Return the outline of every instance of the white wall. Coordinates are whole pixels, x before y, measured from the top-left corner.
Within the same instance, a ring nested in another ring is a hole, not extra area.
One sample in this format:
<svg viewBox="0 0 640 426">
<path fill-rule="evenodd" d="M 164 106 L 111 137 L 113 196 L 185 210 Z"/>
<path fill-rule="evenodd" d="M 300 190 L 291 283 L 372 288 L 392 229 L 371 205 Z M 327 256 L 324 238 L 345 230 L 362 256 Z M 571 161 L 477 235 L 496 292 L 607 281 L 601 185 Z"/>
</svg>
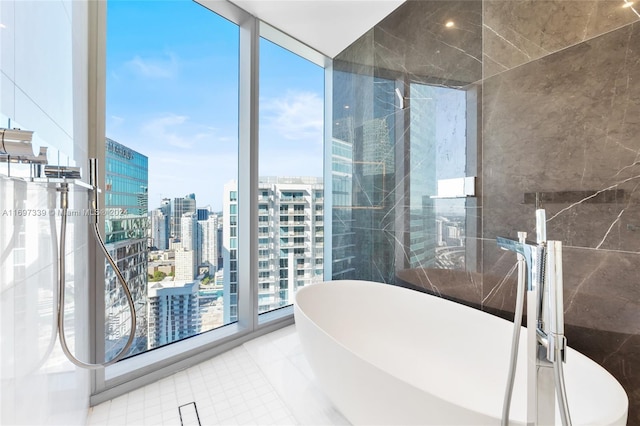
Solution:
<svg viewBox="0 0 640 426">
<path fill-rule="evenodd" d="M 57 250 L 53 242 L 59 230 L 60 217 L 51 215 L 48 210 L 57 206 L 58 196 L 54 189 L 8 177 L 5 163 L 0 163 L 0 392 L 1 396 L 0 424 L 53 424 L 76 425 L 84 424 L 88 409 L 90 389 L 89 372 L 75 368 L 63 355 L 57 342 L 52 341 L 55 325 L 56 260 Z M 87 122 L 87 89 L 88 9 L 85 1 L 24 1 L 2 0 L 0 4 L 0 127 L 14 126 L 33 131 L 38 145 L 49 146 L 49 164 L 77 163 L 86 170 L 88 129 Z M 87 271 L 87 217 L 71 217 L 68 224 L 66 257 L 67 261 L 67 332 L 72 349 L 85 358 L 88 347 Z M 72 191 L 70 198 L 70 209 L 86 209 L 87 196 L 84 190 Z M 18 212 L 26 209 L 41 216 L 18 216 Z M 21 167 L 15 167 L 13 172 L 19 174 Z"/>
</svg>

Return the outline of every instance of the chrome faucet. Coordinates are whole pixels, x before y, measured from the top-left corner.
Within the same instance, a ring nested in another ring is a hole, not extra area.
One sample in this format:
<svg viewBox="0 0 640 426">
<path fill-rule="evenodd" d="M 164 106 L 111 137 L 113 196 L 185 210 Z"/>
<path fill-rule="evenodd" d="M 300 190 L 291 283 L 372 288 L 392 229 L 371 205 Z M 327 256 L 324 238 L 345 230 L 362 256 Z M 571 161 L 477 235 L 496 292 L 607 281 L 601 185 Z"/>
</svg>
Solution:
<svg viewBox="0 0 640 426">
<path fill-rule="evenodd" d="M 564 335 L 564 318 L 562 268 L 562 245 L 560 241 L 546 241 L 546 221 L 544 209 L 537 209 L 536 214 L 537 243 L 524 241 L 526 234 L 520 233 L 520 242 L 497 236 L 497 245 L 501 248 L 521 255 L 527 270 L 525 283 L 519 281 L 518 286 L 526 287 L 527 295 L 527 425 L 555 425 L 555 402 L 556 396 L 563 426 L 571 425 L 564 380 L 563 367 L 566 357 L 566 339 Z M 508 418 L 515 368 L 517 345 L 512 345 L 512 362 L 503 413 L 503 425 L 508 425 Z M 519 328 L 522 319 L 516 316 L 513 326 Z M 524 278 L 524 272 L 519 275 Z"/>
<path fill-rule="evenodd" d="M 544 272 L 544 264 L 542 261 L 544 257 L 544 245 L 526 241 L 523 242 L 503 237 L 497 237 L 496 239 L 498 246 L 504 250 L 512 251 L 523 256 L 526 264 L 527 276 L 527 291 L 531 291 L 532 288 L 540 283 Z"/>
</svg>

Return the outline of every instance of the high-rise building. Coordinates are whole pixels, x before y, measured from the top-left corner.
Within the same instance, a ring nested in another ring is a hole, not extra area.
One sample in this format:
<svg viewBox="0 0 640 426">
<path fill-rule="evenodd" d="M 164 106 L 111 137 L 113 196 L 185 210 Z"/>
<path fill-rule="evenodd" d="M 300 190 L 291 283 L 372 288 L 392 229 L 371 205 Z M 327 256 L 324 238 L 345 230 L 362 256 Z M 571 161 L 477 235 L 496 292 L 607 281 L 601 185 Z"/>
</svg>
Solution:
<svg viewBox="0 0 640 426">
<path fill-rule="evenodd" d="M 182 280 L 186 281 L 193 280 L 196 274 L 195 251 L 182 248 L 175 250 L 175 280 Z"/>
<path fill-rule="evenodd" d="M 353 211 L 353 145 L 354 135 L 353 120 L 350 116 L 336 123 L 334 130 L 334 137 L 332 141 L 332 196 L 333 208 L 331 212 L 332 216 L 332 280 L 357 278 L 355 260 L 356 253 Z"/>
<path fill-rule="evenodd" d="M 186 213 L 182 215 L 181 226 L 181 240 L 183 249 L 194 251 L 193 260 L 196 267 L 200 265 L 201 261 L 201 236 L 198 231 L 198 225 L 195 213 Z"/>
<path fill-rule="evenodd" d="M 371 81 L 367 79 L 365 83 L 361 76 L 348 73 L 337 72 L 334 77 L 334 88 L 344 85 L 373 83 L 373 108 L 334 110 L 332 150 L 332 248 L 332 279 L 348 279 L 352 278 L 391 283 L 395 281 L 396 262 L 404 262 L 403 250 L 397 250 L 397 246 L 405 244 L 406 236 L 399 234 L 395 237 L 396 227 L 403 216 L 396 216 L 396 207 L 404 194 L 404 187 L 396 182 L 396 151 L 400 146 L 396 141 L 396 101 L 395 80 L 376 77 Z M 354 105 L 353 92 L 337 90 L 333 101 L 335 105 Z"/>
<path fill-rule="evenodd" d="M 182 216 L 186 213 L 196 213 L 196 199 L 195 194 L 191 193 L 182 198 L 174 198 L 172 211 L 171 218 L 171 227 L 170 229 L 171 237 L 177 238 L 181 238 L 181 224 Z"/>
<path fill-rule="evenodd" d="M 148 303 L 149 309 L 148 332 L 149 349 L 154 348 L 198 334 L 200 330 L 200 321 L 198 295 L 199 281 L 195 280 L 173 280 L 167 277 L 165 280 L 151 285 L 148 291 Z"/>
<path fill-rule="evenodd" d="M 264 312 L 291 304 L 296 290 L 300 287 L 323 280 L 324 230 L 323 220 L 324 206 L 322 178 L 312 177 L 261 177 L 258 188 L 259 199 L 258 208 L 258 284 L 259 312 Z M 223 222 L 224 290 L 223 294 L 224 318 L 225 324 L 237 320 L 237 185 L 235 181 L 225 184 Z"/>
<path fill-rule="evenodd" d="M 168 240 L 167 217 L 161 208 L 159 208 L 150 212 L 150 227 L 151 231 L 150 236 L 150 246 L 160 250 L 164 250 L 168 248 Z"/>
<path fill-rule="evenodd" d="M 208 219 L 210 214 L 210 210 L 207 208 L 197 208 L 196 215 L 197 213 L 197 220 L 200 221 L 204 221 Z"/>
<path fill-rule="evenodd" d="M 238 274 L 237 253 L 237 232 L 238 216 L 237 181 L 231 181 L 224 185 L 223 198 L 223 233 L 222 252 L 224 268 L 223 293 L 224 325 L 237 321 Z"/>
<path fill-rule="evenodd" d="M 133 296 L 138 323 L 135 340 L 129 353 L 134 354 L 147 349 L 147 328 L 145 323 L 147 316 L 147 294 L 148 234 L 149 230 L 148 209 L 148 158 L 141 154 L 113 140 L 106 138 L 105 172 L 105 241 L 107 249 L 119 267 Z M 125 294 L 111 266 L 105 261 L 105 348 L 106 360 L 116 355 L 124 345 L 129 336 L 130 312 Z"/>
<path fill-rule="evenodd" d="M 361 129 L 362 138 L 365 142 L 362 147 L 362 175 L 378 175 L 384 173 L 393 171 L 394 167 L 394 147 L 391 141 L 389 128 L 386 117 L 384 118 L 375 118 L 364 122 Z"/>
<path fill-rule="evenodd" d="M 160 208 L 165 216 L 170 217 L 171 215 L 171 200 L 168 198 L 163 198 L 161 201 Z"/>
<path fill-rule="evenodd" d="M 440 142 L 437 134 L 438 102 L 437 94 L 432 91 L 433 86 L 412 83 L 410 89 L 413 97 L 409 113 L 411 125 L 408 141 L 410 145 L 409 172 L 406 177 L 409 182 L 409 196 L 407 204 L 409 208 L 409 220 L 408 263 L 407 268 L 429 268 L 435 266 L 436 260 L 437 234 L 436 229 L 435 200 L 429 197 L 437 194 L 437 166 L 440 161 L 437 157 L 437 146 Z M 450 156 L 452 152 L 447 152 L 446 157 Z"/>
<path fill-rule="evenodd" d="M 191 250 L 195 250 L 196 238 L 196 217 L 194 213 L 184 213 L 181 218 L 181 229 L 180 240 L 184 249 Z"/>
<path fill-rule="evenodd" d="M 198 231 L 201 253 L 201 260 L 200 264 L 204 264 L 209 266 L 211 275 L 217 270 L 218 262 L 218 219 L 216 215 L 211 215 L 205 220 L 200 220 L 197 222 L 198 226 Z"/>
<path fill-rule="evenodd" d="M 217 216 L 218 220 L 217 239 L 217 259 L 218 257 L 217 265 L 217 269 L 220 270 L 224 267 L 223 246 L 222 241 L 223 243 L 223 217 L 222 213 L 218 213 Z"/>
<path fill-rule="evenodd" d="M 164 249 L 168 248 L 169 240 L 171 236 L 171 200 L 168 198 L 163 198 L 160 205 L 160 209 L 164 215 L 165 223 L 165 235 L 166 245 Z"/>
</svg>

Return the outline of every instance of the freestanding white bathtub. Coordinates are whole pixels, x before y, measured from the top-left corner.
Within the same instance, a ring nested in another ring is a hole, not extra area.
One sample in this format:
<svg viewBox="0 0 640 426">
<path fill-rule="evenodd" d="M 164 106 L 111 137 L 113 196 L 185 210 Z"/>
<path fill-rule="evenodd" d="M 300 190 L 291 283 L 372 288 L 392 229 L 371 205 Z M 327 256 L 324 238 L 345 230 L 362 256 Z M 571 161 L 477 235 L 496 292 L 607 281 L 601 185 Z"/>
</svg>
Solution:
<svg viewBox="0 0 640 426">
<path fill-rule="evenodd" d="M 512 323 L 481 311 L 436 297 L 395 286 L 361 281 L 332 281 L 301 288 L 296 294 L 295 319 L 303 350 L 322 388 L 337 408 L 352 424 L 499 425 L 509 362 Z M 602 367 L 574 350 L 568 349 L 565 376 L 570 412 L 574 425 L 626 425 L 628 400 L 620 384 Z M 526 334 L 520 338 L 521 346 L 510 418 L 513 425 L 526 424 Z"/>
</svg>

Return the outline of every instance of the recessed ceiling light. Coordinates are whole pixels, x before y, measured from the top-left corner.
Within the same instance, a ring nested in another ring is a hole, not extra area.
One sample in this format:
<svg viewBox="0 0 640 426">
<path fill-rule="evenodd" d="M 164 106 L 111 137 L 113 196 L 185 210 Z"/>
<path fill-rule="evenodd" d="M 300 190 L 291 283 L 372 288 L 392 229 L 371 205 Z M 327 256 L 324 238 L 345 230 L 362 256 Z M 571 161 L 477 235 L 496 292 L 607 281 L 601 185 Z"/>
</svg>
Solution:
<svg viewBox="0 0 640 426">
<path fill-rule="evenodd" d="M 0 23 L 0 29 L 5 29 L 6 27 L 6 25 Z"/>
<path fill-rule="evenodd" d="M 344 109 L 348 109 L 351 107 L 349 105 L 345 105 L 344 108 Z"/>
<path fill-rule="evenodd" d="M 456 24 L 452 21 L 447 21 L 445 24 L 445 25 L 447 28 L 451 28 Z"/>
</svg>

